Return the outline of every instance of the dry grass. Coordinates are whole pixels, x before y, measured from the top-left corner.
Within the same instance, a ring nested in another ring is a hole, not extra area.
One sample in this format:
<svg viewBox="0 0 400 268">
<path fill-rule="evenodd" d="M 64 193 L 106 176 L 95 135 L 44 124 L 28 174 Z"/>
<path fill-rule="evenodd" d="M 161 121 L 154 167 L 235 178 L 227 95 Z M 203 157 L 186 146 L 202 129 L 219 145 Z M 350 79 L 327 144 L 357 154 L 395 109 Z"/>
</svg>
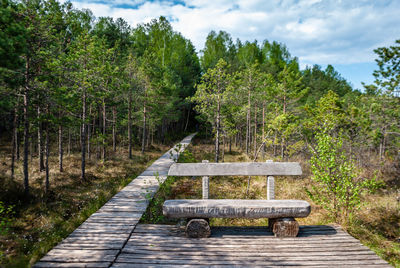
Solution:
<svg viewBox="0 0 400 268">
<path fill-rule="evenodd" d="M 11 267 L 25 267 L 35 262 L 63 238 L 71 232 L 110 198 L 144 170 L 169 147 L 155 144 L 150 151 L 142 155 L 136 149 L 133 159 L 128 159 L 126 150 L 120 147 L 116 153 L 110 152 L 106 162 L 93 159 L 87 161 L 87 181 L 80 181 L 80 153 L 72 154 L 64 158 L 64 172 L 58 172 L 58 160 L 56 155 L 50 157 L 50 192 L 45 195 L 44 190 L 45 173 L 38 170 L 38 161 L 35 157 L 29 164 L 30 168 L 30 177 L 31 197 L 29 201 L 24 201 L 22 175 L 22 161 L 17 163 L 15 180 L 10 178 L 9 167 L 10 160 L 7 154 L 7 148 L 1 148 L 0 157 L 0 182 L 2 186 L 0 192 L 0 199 L 15 206 L 14 210 L 15 214 L 9 232 L 5 235 L 0 235 L 0 266 L 5 265 Z"/>
</svg>

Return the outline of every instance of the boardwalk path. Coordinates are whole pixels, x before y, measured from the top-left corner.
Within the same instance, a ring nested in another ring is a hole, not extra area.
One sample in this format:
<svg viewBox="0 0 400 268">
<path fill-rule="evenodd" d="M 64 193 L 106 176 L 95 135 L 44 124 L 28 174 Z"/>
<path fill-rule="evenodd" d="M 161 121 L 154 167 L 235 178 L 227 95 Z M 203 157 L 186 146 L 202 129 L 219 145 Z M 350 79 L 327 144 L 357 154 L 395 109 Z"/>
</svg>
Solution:
<svg viewBox="0 0 400 268">
<path fill-rule="evenodd" d="M 165 181 L 169 168 L 174 162 L 172 157 L 177 158 L 177 151 L 182 152 L 186 146 L 190 143 L 194 135 L 193 134 L 183 139 L 180 143 L 182 146 L 176 146 L 168 151 L 128 185 L 112 198 L 102 207 L 95 213 L 90 216 L 87 220 L 65 239 L 50 251 L 39 262 L 35 264 L 35 267 L 110 267 L 116 259 L 132 234 L 136 226 L 146 209 L 150 200 L 159 188 L 159 181 Z M 155 174 L 159 175 L 157 180 Z"/>
</svg>

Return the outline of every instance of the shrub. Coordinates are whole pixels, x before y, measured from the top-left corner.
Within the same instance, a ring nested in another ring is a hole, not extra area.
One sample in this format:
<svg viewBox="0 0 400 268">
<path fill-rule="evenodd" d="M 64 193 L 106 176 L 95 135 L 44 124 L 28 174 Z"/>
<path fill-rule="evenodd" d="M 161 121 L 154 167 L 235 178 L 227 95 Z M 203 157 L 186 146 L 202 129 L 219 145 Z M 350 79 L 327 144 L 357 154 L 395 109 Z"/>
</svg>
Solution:
<svg viewBox="0 0 400 268">
<path fill-rule="evenodd" d="M 347 222 L 351 217 L 353 212 L 361 206 L 361 194 L 366 191 L 372 192 L 382 186 L 382 183 L 376 180 L 376 176 L 369 179 L 359 177 L 360 171 L 356 167 L 354 161 L 348 158 L 343 147 L 343 138 L 340 133 L 337 137 L 331 136 L 327 130 L 320 130 L 316 135 L 316 147 L 312 154 L 311 162 L 312 179 L 316 182 L 310 189 L 306 189 L 307 193 L 312 200 L 327 210 L 332 218 L 338 222 Z"/>
</svg>

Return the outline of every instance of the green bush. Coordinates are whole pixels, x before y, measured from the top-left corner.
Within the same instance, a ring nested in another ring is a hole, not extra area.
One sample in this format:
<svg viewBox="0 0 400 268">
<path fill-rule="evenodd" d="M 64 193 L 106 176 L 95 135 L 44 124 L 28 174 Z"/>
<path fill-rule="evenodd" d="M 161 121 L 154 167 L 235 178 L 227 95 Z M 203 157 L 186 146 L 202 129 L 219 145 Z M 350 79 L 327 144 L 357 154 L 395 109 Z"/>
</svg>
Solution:
<svg viewBox="0 0 400 268">
<path fill-rule="evenodd" d="M 312 157 L 310 161 L 313 175 L 312 179 L 316 182 L 310 189 L 306 189 L 307 193 L 312 200 L 327 210 L 332 218 L 338 222 L 346 222 L 350 220 L 353 212 L 361 206 L 361 194 L 366 191 L 372 192 L 382 186 L 382 183 L 376 180 L 376 176 L 369 179 L 359 177 L 360 172 L 356 167 L 354 161 L 348 158 L 343 147 L 343 138 L 340 133 L 337 137 L 331 136 L 327 130 L 321 130 L 316 135 L 317 146 L 312 153 Z"/>
</svg>

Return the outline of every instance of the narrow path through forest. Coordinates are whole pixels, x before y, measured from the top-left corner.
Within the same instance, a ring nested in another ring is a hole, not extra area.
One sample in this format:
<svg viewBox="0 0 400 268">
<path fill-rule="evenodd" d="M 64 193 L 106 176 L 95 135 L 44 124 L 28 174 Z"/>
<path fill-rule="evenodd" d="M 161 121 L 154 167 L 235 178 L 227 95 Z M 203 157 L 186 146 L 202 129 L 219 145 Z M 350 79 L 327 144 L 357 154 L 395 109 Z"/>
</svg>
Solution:
<svg viewBox="0 0 400 268">
<path fill-rule="evenodd" d="M 112 198 L 102 207 L 95 213 L 90 216 L 87 220 L 65 239 L 45 255 L 34 267 L 110 267 L 119 255 L 129 239 L 143 214 L 146 210 L 151 199 L 157 191 L 160 184 L 166 179 L 169 168 L 178 156 L 186 147 L 191 141 L 195 134 L 191 134 L 184 139 L 168 151 L 123 189 Z"/>
</svg>

